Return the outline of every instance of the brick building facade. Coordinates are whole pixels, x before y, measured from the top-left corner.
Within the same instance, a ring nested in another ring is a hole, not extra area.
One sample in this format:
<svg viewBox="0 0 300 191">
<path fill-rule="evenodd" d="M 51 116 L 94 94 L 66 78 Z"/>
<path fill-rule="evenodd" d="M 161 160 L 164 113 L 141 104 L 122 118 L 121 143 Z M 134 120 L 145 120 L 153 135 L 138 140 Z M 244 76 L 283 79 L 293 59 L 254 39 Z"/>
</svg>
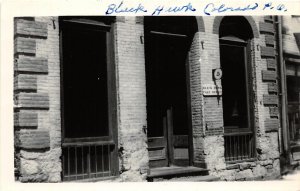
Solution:
<svg viewBox="0 0 300 191">
<path fill-rule="evenodd" d="M 22 182 L 55 182 L 80 180 L 135 181 L 180 180 L 190 176 L 190 181 L 213 180 L 219 179 L 228 181 L 241 180 L 275 179 L 281 176 L 280 159 L 283 152 L 281 81 L 280 74 L 279 37 L 276 17 L 258 17 L 247 16 L 243 17 L 33 17 L 15 18 L 14 89 L 15 168 L 16 179 Z"/>
</svg>

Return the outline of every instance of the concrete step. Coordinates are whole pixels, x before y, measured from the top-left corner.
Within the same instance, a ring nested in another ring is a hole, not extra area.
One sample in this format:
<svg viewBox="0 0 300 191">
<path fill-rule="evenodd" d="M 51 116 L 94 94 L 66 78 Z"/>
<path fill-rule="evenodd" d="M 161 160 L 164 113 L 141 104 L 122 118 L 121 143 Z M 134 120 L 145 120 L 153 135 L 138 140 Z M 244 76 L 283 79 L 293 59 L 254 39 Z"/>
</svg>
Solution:
<svg viewBox="0 0 300 191">
<path fill-rule="evenodd" d="M 210 176 L 208 176 L 208 170 L 206 169 L 195 167 L 190 166 L 186 167 L 170 166 L 172 167 L 166 167 L 154 168 L 150 169 L 150 173 L 149 173 L 147 178 L 149 182 L 160 181 L 167 181 L 171 180 L 178 181 L 194 181 L 192 182 L 199 181 L 212 181 L 216 180 L 216 177 Z"/>
</svg>

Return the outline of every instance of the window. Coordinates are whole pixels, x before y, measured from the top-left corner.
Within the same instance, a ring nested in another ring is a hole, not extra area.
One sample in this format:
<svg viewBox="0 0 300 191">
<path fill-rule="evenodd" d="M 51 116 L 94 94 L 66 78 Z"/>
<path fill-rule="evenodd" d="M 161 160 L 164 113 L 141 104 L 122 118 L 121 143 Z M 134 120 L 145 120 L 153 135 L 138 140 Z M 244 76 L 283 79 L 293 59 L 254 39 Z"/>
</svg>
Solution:
<svg viewBox="0 0 300 191">
<path fill-rule="evenodd" d="M 223 97 L 222 96 L 223 104 L 223 111 L 224 129 L 225 133 L 224 137 L 225 141 L 225 160 L 228 162 L 236 162 L 255 157 L 254 148 L 253 122 L 252 96 L 251 86 L 252 88 L 251 69 L 250 40 L 253 37 L 251 28 L 245 18 L 241 17 L 226 17 L 221 21 L 220 32 L 220 53 L 221 67 L 223 71 L 222 83 Z"/>
<path fill-rule="evenodd" d="M 287 91 L 288 113 L 288 119 L 289 133 L 291 148 L 295 147 L 300 145 L 300 92 L 300 68 L 297 64 L 292 62 L 286 61 L 286 69 Z"/>
<path fill-rule="evenodd" d="M 116 175 L 116 165 L 111 163 L 116 160 L 116 151 L 115 147 L 116 141 L 116 136 L 114 131 L 115 123 L 113 106 L 115 108 L 114 89 L 114 80 L 113 65 L 111 62 L 111 27 L 105 23 L 107 19 L 102 21 L 100 17 L 64 17 L 60 19 L 62 58 L 61 72 L 62 86 L 62 102 L 63 136 L 63 180 L 72 180 L 98 178 Z"/>
</svg>

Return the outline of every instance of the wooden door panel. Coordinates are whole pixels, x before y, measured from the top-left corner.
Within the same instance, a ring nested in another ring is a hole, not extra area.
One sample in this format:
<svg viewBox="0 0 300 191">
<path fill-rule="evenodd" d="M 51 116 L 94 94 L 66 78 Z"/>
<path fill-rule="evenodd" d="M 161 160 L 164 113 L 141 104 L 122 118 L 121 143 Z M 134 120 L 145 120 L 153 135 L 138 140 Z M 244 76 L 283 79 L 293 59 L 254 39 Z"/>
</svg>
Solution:
<svg viewBox="0 0 300 191">
<path fill-rule="evenodd" d="M 188 166 L 189 164 L 189 144 L 188 135 L 174 135 L 173 138 L 173 154 L 174 159 L 173 163 L 174 165 L 183 166 Z"/>
<path fill-rule="evenodd" d="M 167 145 L 166 138 L 164 137 L 148 137 L 148 145 L 149 161 L 149 165 L 151 168 L 154 167 L 161 167 L 166 166 L 168 165 L 167 150 Z"/>
</svg>

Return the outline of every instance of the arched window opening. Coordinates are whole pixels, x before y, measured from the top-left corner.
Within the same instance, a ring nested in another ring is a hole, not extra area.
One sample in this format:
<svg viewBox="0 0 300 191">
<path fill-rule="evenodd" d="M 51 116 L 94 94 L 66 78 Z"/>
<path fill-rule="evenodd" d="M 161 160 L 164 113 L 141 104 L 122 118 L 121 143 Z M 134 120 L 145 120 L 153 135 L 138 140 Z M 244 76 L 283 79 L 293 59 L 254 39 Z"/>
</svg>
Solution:
<svg viewBox="0 0 300 191">
<path fill-rule="evenodd" d="M 223 98 L 222 96 L 223 104 L 223 116 L 225 136 L 225 157 L 226 161 L 237 161 L 252 158 L 254 157 L 254 147 L 253 124 L 252 125 L 253 117 L 253 109 L 252 92 L 251 65 L 250 40 L 254 37 L 251 28 L 248 22 L 244 17 L 233 16 L 231 17 L 224 17 L 220 25 L 219 33 L 220 41 L 220 55 L 221 67 L 223 71 L 222 84 Z"/>
</svg>

